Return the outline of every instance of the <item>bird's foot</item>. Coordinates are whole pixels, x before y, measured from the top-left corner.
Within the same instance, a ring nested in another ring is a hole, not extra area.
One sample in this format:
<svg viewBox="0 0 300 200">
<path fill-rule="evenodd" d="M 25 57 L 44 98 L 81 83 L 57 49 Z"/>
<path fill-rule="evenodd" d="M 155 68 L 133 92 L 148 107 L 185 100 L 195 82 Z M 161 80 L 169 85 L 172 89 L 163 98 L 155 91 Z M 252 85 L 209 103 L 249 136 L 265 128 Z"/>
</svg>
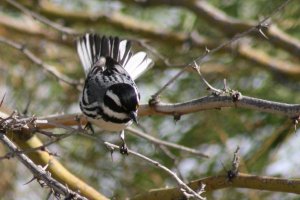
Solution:
<svg viewBox="0 0 300 200">
<path fill-rule="evenodd" d="M 128 155 L 128 150 L 127 146 L 125 142 L 123 142 L 120 146 L 120 153 L 123 155 Z"/>
<path fill-rule="evenodd" d="M 91 134 L 94 134 L 95 132 L 93 126 L 90 122 L 87 122 L 87 123 L 84 128 L 84 130 L 86 130 L 88 134 L 90 130 Z"/>
<path fill-rule="evenodd" d="M 122 141 L 122 144 L 120 146 L 120 153 L 123 155 L 128 155 L 128 150 L 125 140 L 125 133 L 123 129 L 120 134 L 120 137 Z"/>
</svg>

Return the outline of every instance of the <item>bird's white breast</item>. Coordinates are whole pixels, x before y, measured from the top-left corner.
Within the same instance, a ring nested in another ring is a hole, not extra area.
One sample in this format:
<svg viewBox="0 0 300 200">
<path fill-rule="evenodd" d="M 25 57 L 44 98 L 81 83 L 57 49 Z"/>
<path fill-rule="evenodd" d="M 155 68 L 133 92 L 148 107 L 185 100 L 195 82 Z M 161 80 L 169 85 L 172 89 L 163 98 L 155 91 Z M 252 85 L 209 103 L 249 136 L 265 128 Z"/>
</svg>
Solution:
<svg viewBox="0 0 300 200">
<path fill-rule="evenodd" d="M 88 116 L 88 121 L 100 128 L 107 131 L 112 131 L 116 132 L 124 130 L 126 127 L 132 124 L 132 121 L 130 121 L 126 123 L 116 123 L 104 121 L 103 119 L 97 119 L 89 118 Z"/>
</svg>

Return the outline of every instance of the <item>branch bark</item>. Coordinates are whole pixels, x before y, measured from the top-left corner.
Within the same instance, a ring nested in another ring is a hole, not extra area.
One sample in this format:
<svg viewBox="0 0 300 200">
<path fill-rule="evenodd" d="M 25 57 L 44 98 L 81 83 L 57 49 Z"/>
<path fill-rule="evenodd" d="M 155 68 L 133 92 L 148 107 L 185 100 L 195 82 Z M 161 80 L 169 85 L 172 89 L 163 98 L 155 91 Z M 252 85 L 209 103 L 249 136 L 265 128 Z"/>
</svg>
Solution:
<svg viewBox="0 0 300 200">
<path fill-rule="evenodd" d="M 27 156 L 33 161 L 35 165 L 39 165 L 44 166 L 49 165 L 47 169 L 48 169 L 54 179 L 66 185 L 71 189 L 75 191 L 79 191 L 85 197 L 89 199 L 100 200 L 107 200 L 107 198 L 90 186 L 67 170 L 63 165 L 52 156 L 48 154 L 48 153 L 44 151 L 39 150 L 37 151 L 28 153 Z M 22 149 L 30 149 L 39 147 L 43 145 L 43 144 L 36 135 L 28 138 L 24 138 L 24 136 L 29 133 L 26 129 L 22 129 L 22 134 L 18 134 L 12 133 L 11 137 L 18 146 Z M 0 108 L 0 118 L 4 118 L 9 116 L 11 112 L 4 104 Z M 31 130 L 28 131 L 32 134 Z M 19 153 L 15 155 L 20 155 Z"/>
<path fill-rule="evenodd" d="M 39 181 L 43 181 L 46 185 L 55 191 L 55 193 L 62 195 L 66 198 L 72 198 L 82 200 L 87 200 L 86 198 L 73 191 L 72 191 L 62 184 L 51 177 L 51 174 L 49 173 L 44 169 L 40 166 L 38 166 L 28 157 L 24 154 L 16 154 L 17 158 L 33 173 L 34 178 L 35 178 Z M 4 145 L 8 147 L 12 153 L 18 151 L 17 147 L 14 143 L 10 141 L 8 137 L 2 133 L 0 133 L 0 139 Z"/>
<path fill-rule="evenodd" d="M 210 192 L 220 189 L 227 188 L 245 188 L 258 190 L 262 190 L 300 194 L 300 180 L 296 179 L 286 179 L 273 177 L 263 176 L 258 176 L 249 174 L 239 173 L 235 178 L 230 181 L 226 175 L 221 175 L 209 177 L 193 181 L 188 184 L 192 189 L 197 189 L 202 184 L 206 184 L 205 191 Z M 181 199 L 183 196 L 179 188 L 163 188 L 159 189 L 153 189 L 143 194 L 137 195 L 129 200 L 150 200 L 154 198 L 157 199 L 171 200 L 172 199 Z"/>
<path fill-rule="evenodd" d="M 139 109 L 139 117 L 154 115 L 167 115 L 178 116 L 202 111 L 206 110 L 226 108 L 243 108 L 250 109 L 262 112 L 281 115 L 288 117 L 292 119 L 298 118 L 300 114 L 300 104 L 290 104 L 271 101 L 255 98 L 247 96 L 241 96 L 239 100 L 235 101 L 232 96 L 228 95 L 222 96 L 213 96 L 207 96 L 197 99 L 192 100 L 185 102 L 170 104 L 172 103 L 166 103 L 160 102 L 154 105 L 150 105 L 146 104 L 141 105 Z M 80 119 L 80 123 L 85 124 L 88 120 L 80 113 L 76 114 L 57 115 L 42 117 L 41 116 L 37 122 L 37 128 L 43 129 L 54 128 L 57 124 L 61 124 L 69 126 L 74 126 L 78 125 Z"/>
</svg>

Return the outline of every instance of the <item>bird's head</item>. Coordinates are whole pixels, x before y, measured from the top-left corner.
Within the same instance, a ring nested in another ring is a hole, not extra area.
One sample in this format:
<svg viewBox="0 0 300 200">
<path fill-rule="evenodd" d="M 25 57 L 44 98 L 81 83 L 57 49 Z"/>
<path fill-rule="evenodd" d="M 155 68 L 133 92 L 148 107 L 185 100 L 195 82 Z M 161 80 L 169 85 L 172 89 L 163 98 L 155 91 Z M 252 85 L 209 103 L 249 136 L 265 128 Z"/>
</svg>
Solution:
<svg viewBox="0 0 300 200">
<path fill-rule="evenodd" d="M 118 83 L 109 87 L 105 94 L 104 103 L 107 105 L 109 105 L 110 109 L 114 111 L 115 112 L 126 114 L 130 119 L 137 123 L 137 115 L 139 104 L 140 99 L 140 95 L 136 88 L 132 85 L 123 83 Z"/>
</svg>

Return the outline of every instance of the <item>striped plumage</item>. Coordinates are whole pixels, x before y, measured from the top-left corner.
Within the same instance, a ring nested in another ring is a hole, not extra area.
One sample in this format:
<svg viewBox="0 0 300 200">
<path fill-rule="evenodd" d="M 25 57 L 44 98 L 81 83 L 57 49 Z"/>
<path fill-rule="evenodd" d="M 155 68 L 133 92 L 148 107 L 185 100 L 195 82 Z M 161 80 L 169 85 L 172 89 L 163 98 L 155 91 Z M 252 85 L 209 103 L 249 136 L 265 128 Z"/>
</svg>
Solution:
<svg viewBox="0 0 300 200">
<path fill-rule="evenodd" d="M 101 37 L 96 34 L 87 34 L 77 39 L 77 50 L 86 75 L 86 78 L 84 87 L 80 101 L 80 107 L 84 115 L 87 115 L 89 121 L 94 124 L 105 130 L 112 131 L 120 131 L 122 130 L 136 120 L 140 96 L 134 80 L 140 76 L 144 72 L 152 65 L 152 61 L 145 52 L 139 52 L 134 54 L 131 50 L 131 45 L 130 41 L 124 40 L 120 41 L 118 37 Z"/>
</svg>

